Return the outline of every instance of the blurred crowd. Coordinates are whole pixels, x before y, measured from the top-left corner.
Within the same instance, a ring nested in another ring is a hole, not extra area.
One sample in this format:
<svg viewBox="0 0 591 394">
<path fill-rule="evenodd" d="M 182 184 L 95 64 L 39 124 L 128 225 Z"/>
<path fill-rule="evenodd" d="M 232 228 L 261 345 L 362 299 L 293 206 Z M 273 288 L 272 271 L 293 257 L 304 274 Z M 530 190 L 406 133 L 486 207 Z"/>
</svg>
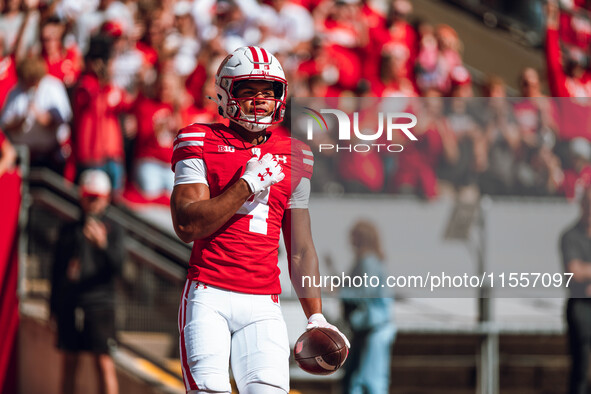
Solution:
<svg viewBox="0 0 591 394">
<path fill-rule="evenodd" d="M 259 45 L 274 53 L 286 70 L 290 97 L 422 97 L 419 143 L 405 144 L 403 154 L 348 154 L 316 153 L 314 191 L 413 193 L 433 200 L 444 190 L 476 190 L 483 193 L 513 195 L 559 195 L 573 198 L 591 182 L 591 102 L 591 83 L 588 54 L 591 41 L 591 24 L 586 0 L 550 1 L 546 15 L 546 39 L 547 75 L 529 67 L 521 72 L 519 99 L 508 99 L 505 81 L 491 75 L 483 86 L 476 86 L 462 61 L 462 39 L 450 25 L 433 25 L 414 18 L 410 0 L 371 1 L 356 0 L 0 0 L 0 128 L 12 143 L 28 145 L 33 165 L 49 167 L 73 181 L 86 169 L 102 169 L 110 176 L 115 194 L 134 202 L 167 202 L 174 178 L 169 165 L 176 130 L 190 123 L 221 121 L 216 104 L 206 98 L 214 92 L 213 76 L 225 55 L 240 46 Z M 542 79 L 547 77 L 551 96 L 567 99 L 550 99 L 542 93 Z M 289 119 L 276 131 L 290 133 Z M 474 100 L 475 93 L 492 99 Z"/>
</svg>

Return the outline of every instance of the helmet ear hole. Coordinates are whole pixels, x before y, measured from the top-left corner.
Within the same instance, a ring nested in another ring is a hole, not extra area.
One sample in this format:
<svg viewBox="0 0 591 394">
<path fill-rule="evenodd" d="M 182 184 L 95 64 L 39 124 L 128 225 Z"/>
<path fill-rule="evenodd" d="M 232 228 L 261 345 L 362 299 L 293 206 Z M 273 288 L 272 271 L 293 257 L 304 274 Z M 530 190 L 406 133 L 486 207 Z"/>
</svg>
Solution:
<svg viewBox="0 0 591 394">
<path fill-rule="evenodd" d="M 231 116 L 237 116 L 239 111 L 238 105 L 234 104 L 232 105 L 228 105 L 228 111 L 230 115 Z"/>
<path fill-rule="evenodd" d="M 281 104 L 277 110 L 276 113 L 276 121 L 281 121 L 284 119 L 285 111 L 285 107 Z"/>
</svg>

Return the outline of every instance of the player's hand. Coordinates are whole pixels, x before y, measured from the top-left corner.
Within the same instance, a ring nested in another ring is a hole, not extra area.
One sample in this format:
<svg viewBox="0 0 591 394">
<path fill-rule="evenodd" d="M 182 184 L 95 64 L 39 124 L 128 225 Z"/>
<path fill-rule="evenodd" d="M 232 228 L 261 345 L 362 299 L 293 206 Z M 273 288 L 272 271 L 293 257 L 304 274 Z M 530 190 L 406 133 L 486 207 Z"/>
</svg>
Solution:
<svg viewBox="0 0 591 394">
<path fill-rule="evenodd" d="M 342 332 L 335 326 L 327 322 L 326 318 L 320 313 L 315 313 L 309 317 L 307 327 L 306 325 L 306 330 L 310 330 L 310 329 L 318 327 L 323 328 L 327 328 L 337 332 L 344 340 L 347 347 L 350 348 L 350 342 Z"/>
<path fill-rule="evenodd" d="M 249 186 L 251 193 L 257 193 L 266 189 L 272 185 L 279 182 L 284 179 L 285 175 L 282 167 L 271 153 L 267 153 L 259 160 L 256 156 L 252 158 L 247 162 L 245 172 L 241 178 L 245 180 Z"/>
</svg>

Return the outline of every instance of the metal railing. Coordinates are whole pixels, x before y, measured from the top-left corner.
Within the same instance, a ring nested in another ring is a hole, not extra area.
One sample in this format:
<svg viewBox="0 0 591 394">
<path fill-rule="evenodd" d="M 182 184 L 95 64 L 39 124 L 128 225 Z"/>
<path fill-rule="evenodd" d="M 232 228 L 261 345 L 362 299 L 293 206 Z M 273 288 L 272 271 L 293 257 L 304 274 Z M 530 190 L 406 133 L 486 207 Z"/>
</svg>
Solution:
<svg viewBox="0 0 591 394">
<path fill-rule="evenodd" d="M 169 337 L 171 344 L 176 344 L 178 336 L 177 317 L 179 301 L 185 278 L 190 247 L 138 217 L 124 207 L 112 206 L 108 213 L 109 218 L 123 227 L 126 232 L 125 248 L 126 254 L 121 276 L 116 287 L 116 327 L 118 331 L 159 333 Z M 21 238 L 20 298 L 50 298 L 50 274 L 54 250 L 60 227 L 65 223 L 76 220 L 80 217 L 77 187 L 66 181 L 58 175 L 47 169 L 33 169 L 25 180 L 23 211 L 22 215 Z M 178 357 L 178 346 L 172 346 L 162 355 L 163 359 Z M 133 344 L 125 344 L 126 349 L 134 349 Z M 136 354 L 142 354 L 141 350 L 136 348 Z M 163 360 L 159 365 L 167 365 Z"/>
</svg>

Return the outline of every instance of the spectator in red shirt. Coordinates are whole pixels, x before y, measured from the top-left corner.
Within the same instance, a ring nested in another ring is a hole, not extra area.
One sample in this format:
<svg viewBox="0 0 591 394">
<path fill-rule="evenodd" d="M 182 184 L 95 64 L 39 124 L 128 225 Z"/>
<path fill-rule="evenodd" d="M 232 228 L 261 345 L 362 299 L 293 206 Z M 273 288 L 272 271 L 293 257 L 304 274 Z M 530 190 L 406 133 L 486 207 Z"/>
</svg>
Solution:
<svg viewBox="0 0 591 394">
<path fill-rule="evenodd" d="M 414 65 L 416 58 L 418 47 L 418 36 L 416 30 L 408 21 L 408 17 L 412 10 L 412 4 L 407 0 L 395 0 L 390 3 L 388 12 L 388 16 L 384 24 L 379 23 L 372 25 L 371 20 L 376 18 L 368 19 L 370 40 L 364 48 L 364 59 L 363 76 L 373 83 L 374 80 L 379 79 L 380 71 L 380 57 L 387 55 L 404 56 L 404 77 L 414 80 Z"/>
<path fill-rule="evenodd" d="M 416 60 L 416 80 L 419 90 L 423 92 L 428 90 L 435 89 L 444 94 L 450 91 L 452 81 L 450 76 L 452 71 L 447 60 L 440 51 L 439 44 L 434 27 L 427 23 L 422 23 L 419 29 L 420 36 L 419 51 Z"/>
<path fill-rule="evenodd" d="M 356 150 L 339 152 L 334 156 L 337 160 L 337 167 L 340 178 L 343 182 L 345 192 L 352 193 L 358 193 L 371 192 L 378 193 L 383 191 L 385 183 L 386 174 L 386 170 L 382 156 L 392 156 L 393 153 L 361 148 Z M 375 130 L 377 126 L 376 107 L 384 105 L 380 98 L 372 97 L 369 88 L 366 83 L 361 82 L 355 92 L 355 97 L 365 97 L 356 108 L 356 112 L 358 115 L 358 129 L 365 133 Z M 368 141 L 361 140 L 354 132 L 351 136 L 351 145 L 355 146 L 361 143 L 360 147 Z M 387 141 L 384 134 L 377 142 L 381 143 Z M 370 97 L 366 97 L 369 93 Z"/>
<path fill-rule="evenodd" d="M 135 143 L 135 183 L 145 198 L 152 199 L 164 195 L 169 196 L 172 190 L 174 181 L 174 175 L 170 170 L 170 161 L 172 156 L 173 142 L 177 131 L 184 126 L 199 121 L 208 121 L 212 119 L 200 118 L 201 113 L 192 104 L 192 99 L 184 87 L 181 79 L 176 73 L 168 71 L 160 74 L 157 84 L 157 95 L 155 99 L 150 99 L 145 97 L 139 98 L 134 107 L 134 113 L 136 117 L 138 126 L 138 132 Z"/>
<path fill-rule="evenodd" d="M 364 19 L 366 24 L 370 29 L 379 27 L 384 28 L 387 22 L 386 19 L 382 13 L 373 8 L 371 0 L 361 0 L 361 14 Z"/>
<path fill-rule="evenodd" d="M 571 47 L 584 50 L 588 48 L 591 43 L 591 22 L 587 13 L 574 4 L 567 5 L 565 1 L 561 2 L 561 6 L 566 8 L 561 10 L 559 17 L 560 25 L 559 30 L 560 38 Z"/>
<path fill-rule="evenodd" d="M 591 114 L 589 110 L 591 106 L 591 80 L 580 63 L 573 59 L 566 59 L 565 63 L 566 73 L 563 69 L 558 32 L 558 9 L 555 3 L 549 2 L 548 7 L 546 42 L 546 60 L 550 90 L 553 97 L 566 97 L 577 98 L 573 100 L 555 100 L 559 108 L 558 126 L 560 139 L 567 141 L 577 137 L 583 137 L 591 141 L 591 132 L 588 127 L 580 127 L 591 123 Z"/>
<path fill-rule="evenodd" d="M 87 169 L 101 169 L 109 175 L 115 192 L 121 192 L 124 179 L 124 164 L 123 138 L 118 118 L 118 114 L 129 109 L 133 101 L 122 89 L 115 86 L 111 83 L 112 73 L 112 39 L 105 35 L 99 35 L 92 38 L 89 50 L 85 58 L 86 70 L 82 76 L 73 94 L 74 120 L 73 137 L 74 147 L 73 151 L 77 162 L 78 174 Z"/>
<path fill-rule="evenodd" d="M 72 87 L 77 81 L 82 69 L 82 57 L 76 45 L 73 44 L 66 48 L 63 44 L 63 38 L 65 31 L 65 26 L 59 19 L 52 17 L 44 22 L 41 27 L 40 36 L 42 47 L 41 54 L 47 65 L 48 74 L 54 76 L 62 81 L 67 88 Z"/>
<path fill-rule="evenodd" d="M 165 24 L 162 19 L 163 10 L 159 9 L 148 11 L 147 10 L 145 19 L 146 25 L 144 33 L 141 38 L 136 44 L 136 48 L 143 54 L 145 61 L 153 66 L 157 65 L 165 36 Z"/>
<path fill-rule="evenodd" d="M 439 50 L 441 55 L 445 61 L 448 70 L 452 70 L 460 66 L 463 64 L 461 56 L 462 44 L 456 31 L 451 27 L 445 24 L 441 24 L 436 27 L 436 34 Z"/>
<path fill-rule="evenodd" d="M 361 48 L 367 45 L 369 39 L 367 26 L 365 25 L 364 20 L 359 18 L 360 6 L 357 1 L 345 1 L 341 0 L 334 3 L 328 2 L 315 10 L 314 16 L 317 30 L 325 39 L 332 56 L 339 63 L 338 88 L 342 90 L 354 90 L 362 75 Z"/>
<path fill-rule="evenodd" d="M 424 105 L 417 117 L 422 120 L 413 130 L 419 141 L 402 140 L 398 142 L 404 145 L 404 150 L 399 154 L 398 169 L 394 175 L 390 188 L 399 193 L 413 193 L 432 201 L 438 196 L 438 184 L 435 171 L 441 162 L 452 163 L 458 160 L 458 149 L 456 139 L 443 114 L 443 102 L 438 91 L 431 89 L 425 95 L 428 99 L 424 101 Z"/>
<path fill-rule="evenodd" d="M 417 97 L 418 93 L 416 87 L 412 81 L 407 77 L 406 68 L 407 53 L 404 51 L 392 51 L 383 54 L 381 61 L 381 77 L 379 81 L 376 81 L 371 84 L 372 91 L 375 96 L 382 97 Z"/>
<path fill-rule="evenodd" d="M 383 163 L 379 153 L 371 150 L 365 152 L 339 152 L 338 159 L 338 170 L 340 178 L 344 184 L 344 188 L 347 193 L 362 193 L 371 192 L 378 193 L 383 191 L 384 185 L 385 171 Z M 350 144 L 357 144 L 365 142 L 353 136 Z"/>
<path fill-rule="evenodd" d="M 546 39 L 546 58 L 549 83 L 551 92 L 554 97 L 591 97 L 591 88 L 590 79 L 582 65 L 576 58 L 567 58 L 564 65 L 567 72 L 563 70 L 558 32 L 559 23 L 558 18 L 558 9 L 555 3 L 549 2 L 548 9 Z"/>
<path fill-rule="evenodd" d="M 523 70 L 519 79 L 520 91 L 520 97 L 525 98 L 514 103 L 514 111 L 520 130 L 522 141 L 527 146 L 532 147 L 543 145 L 551 149 L 554 147 L 557 129 L 557 117 L 558 115 L 555 100 L 545 97 L 541 90 L 540 78 L 538 73 L 535 69 L 528 67 Z"/>
<path fill-rule="evenodd" d="M 339 96 L 341 91 L 337 86 L 340 76 L 340 70 L 337 59 L 332 54 L 332 52 L 326 44 L 321 38 L 317 37 L 311 42 L 311 49 L 310 58 L 302 62 L 297 68 L 296 77 L 298 81 L 305 85 L 322 85 L 322 92 L 316 88 L 313 94 L 309 86 L 307 86 L 311 96 L 316 97 L 324 97 Z"/>
</svg>

